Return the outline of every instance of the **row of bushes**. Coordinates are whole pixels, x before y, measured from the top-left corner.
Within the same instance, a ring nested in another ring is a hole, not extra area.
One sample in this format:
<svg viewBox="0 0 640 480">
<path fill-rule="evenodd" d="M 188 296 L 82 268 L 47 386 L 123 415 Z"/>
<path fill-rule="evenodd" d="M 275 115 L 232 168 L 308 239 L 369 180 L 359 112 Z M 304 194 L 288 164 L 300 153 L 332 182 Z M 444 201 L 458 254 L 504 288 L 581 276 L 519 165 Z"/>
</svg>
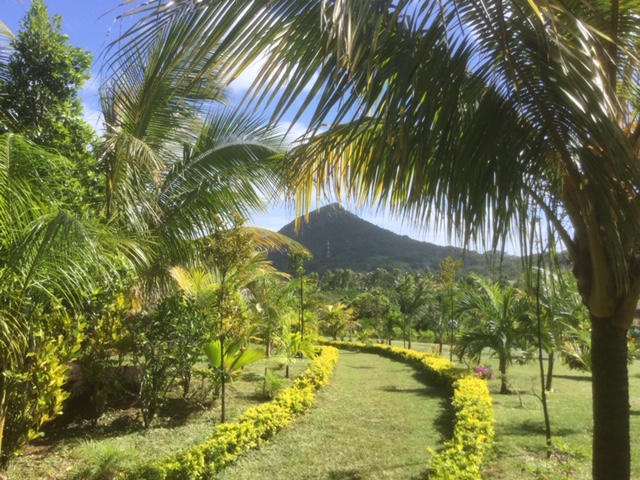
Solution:
<svg viewBox="0 0 640 480">
<path fill-rule="evenodd" d="M 152 462 L 120 476 L 120 480 L 191 480 L 207 478 L 243 454 L 265 443 L 281 429 L 310 408 L 314 401 L 316 390 L 327 383 L 338 359 L 338 349 L 331 347 L 321 347 L 319 354 L 309 365 L 303 374 L 293 382 L 292 386 L 281 392 L 274 401 L 247 410 L 233 423 L 227 423 L 219 425 L 210 439 L 200 445 L 181 452 L 169 458 Z"/>
<path fill-rule="evenodd" d="M 329 342 L 334 346 L 346 349 L 378 354 L 403 361 L 410 364 L 425 374 L 435 383 L 449 388 L 452 395 L 452 404 L 455 414 L 453 438 L 445 442 L 444 447 L 437 452 L 429 448 L 432 457 L 429 466 L 429 480 L 481 480 L 480 468 L 485 452 L 492 447 L 494 436 L 494 415 L 491 397 L 485 380 L 475 377 L 466 370 L 456 368 L 455 364 L 440 355 L 423 353 L 407 349 L 379 344 L 367 345 L 361 343 L 343 342 Z"/>
</svg>

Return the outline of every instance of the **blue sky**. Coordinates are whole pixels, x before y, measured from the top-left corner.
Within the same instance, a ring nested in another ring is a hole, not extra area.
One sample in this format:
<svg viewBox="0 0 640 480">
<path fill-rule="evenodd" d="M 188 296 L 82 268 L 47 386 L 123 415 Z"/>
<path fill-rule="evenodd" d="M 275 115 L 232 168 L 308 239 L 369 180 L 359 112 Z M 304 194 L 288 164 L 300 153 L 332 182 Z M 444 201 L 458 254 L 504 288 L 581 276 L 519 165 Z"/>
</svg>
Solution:
<svg viewBox="0 0 640 480">
<path fill-rule="evenodd" d="M 51 15 L 58 13 L 63 17 L 62 29 L 74 46 L 81 47 L 92 52 L 95 58 L 93 69 L 94 79 L 88 82 L 81 94 L 85 105 L 85 115 L 91 124 L 99 129 L 100 124 L 97 75 L 100 67 L 99 54 L 103 47 L 118 36 L 120 27 L 114 18 L 127 9 L 120 7 L 121 0 L 45 0 Z M 369 207 L 358 210 L 345 205 L 347 209 L 368 221 L 399 234 L 407 235 L 418 240 L 426 241 L 442 245 L 448 244 L 444 234 L 433 229 L 418 229 L 397 219 Z M 250 223 L 273 230 L 277 230 L 294 219 L 294 206 L 274 205 L 265 213 L 258 213 L 251 219 Z M 20 23 L 30 6 L 30 0 L 0 0 L 0 20 L 14 32 L 19 29 Z M 232 98 L 239 98 L 252 79 L 251 71 L 233 85 Z M 297 124 L 292 127 L 293 134 L 304 132 L 305 124 Z M 512 247 L 506 250 L 516 250 Z"/>
</svg>

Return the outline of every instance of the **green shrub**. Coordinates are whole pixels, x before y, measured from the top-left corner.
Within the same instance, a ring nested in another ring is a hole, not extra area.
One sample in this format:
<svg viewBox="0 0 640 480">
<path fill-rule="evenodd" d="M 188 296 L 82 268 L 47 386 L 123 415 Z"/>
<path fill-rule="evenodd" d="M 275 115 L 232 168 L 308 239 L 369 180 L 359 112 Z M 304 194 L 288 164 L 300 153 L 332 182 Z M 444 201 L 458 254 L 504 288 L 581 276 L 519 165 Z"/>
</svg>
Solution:
<svg viewBox="0 0 640 480">
<path fill-rule="evenodd" d="M 273 399 L 275 395 L 283 389 L 284 389 L 287 384 L 287 380 L 268 369 L 265 367 L 265 372 L 262 389 L 260 393 L 264 398 Z"/>
<path fill-rule="evenodd" d="M 72 476 L 72 480 L 110 480 L 115 478 L 124 469 L 123 465 L 131 458 L 132 452 L 112 443 L 96 443 L 92 441 L 87 441 L 76 451 L 75 455 L 80 463 L 81 462 L 83 466 Z"/>
<path fill-rule="evenodd" d="M 63 389 L 70 368 L 68 363 L 76 358 L 83 338 L 83 324 L 62 311 L 56 311 L 50 314 L 39 317 L 33 323 L 39 322 L 42 328 L 34 327 L 30 334 L 30 345 L 20 362 L 16 362 L 13 368 L 2 371 L 2 393 L 4 397 L 0 409 L 0 415 L 4 416 L 4 424 L 0 437 L 2 448 L 0 459 L 0 466 L 5 466 L 28 442 L 41 435 L 40 428 L 46 423 L 54 419 L 62 413 L 63 403 L 70 394 Z M 60 331 L 60 335 L 53 334 Z"/>
</svg>

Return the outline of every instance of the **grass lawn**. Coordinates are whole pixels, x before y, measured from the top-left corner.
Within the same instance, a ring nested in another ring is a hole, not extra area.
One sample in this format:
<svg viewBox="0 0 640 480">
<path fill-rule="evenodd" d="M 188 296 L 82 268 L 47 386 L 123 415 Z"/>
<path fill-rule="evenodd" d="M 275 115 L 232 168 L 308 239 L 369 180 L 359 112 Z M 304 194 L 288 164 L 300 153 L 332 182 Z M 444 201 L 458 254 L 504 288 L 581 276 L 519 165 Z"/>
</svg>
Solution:
<svg viewBox="0 0 640 480">
<path fill-rule="evenodd" d="M 499 395 L 500 381 L 497 377 L 488 383 L 494 402 L 496 420 L 496 441 L 494 455 L 484 470 L 484 477 L 491 480 L 550 479 L 591 479 L 592 408 L 590 375 L 568 369 L 558 361 L 555 366 L 553 390 L 548 396 L 548 402 L 552 434 L 560 448 L 550 461 L 546 461 L 544 417 L 540 398 L 540 380 L 538 363 L 510 366 L 508 370 L 509 383 L 519 394 Z M 632 478 L 640 480 L 640 361 L 636 360 L 629 368 L 631 423 Z M 412 349 L 425 352 L 437 352 L 438 345 L 413 342 Z M 497 359 L 489 359 L 488 353 L 484 360 L 497 372 Z M 449 349 L 445 344 L 442 355 L 449 359 Z M 394 346 L 403 346 L 402 341 L 393 341 Z"/>
<path fill-rule="evenodd" d="M 496 422 L 496 446 L 494 459 L 485 470 L 485 478 L 506 480 L 535 479 L 562 479 L 571 470 L 571 479 L 591 479 L 591 453 L 592 421 L 591 384 L 590 375 L 570 370 L 564 366 L 556 364 L 553 382 L 553 391 L 547 396 L 552 434 L 562 448 L 550 461 L 546 461 L 544 420 L 541 402 L 538 397 L 540 391 L 539 368 L 536 363 L 522 366 L 514 365 L 508 369 L 509 383 L 521 394 L 502 395 L 498 394 L 500 387 L 499 378 L 488 382 L 493 399 Z M 632 478 L 640 479 L 640 379 L 640 362 L 636 361 L 629 369 L 631 420 Z M 493 368 L 497 368 L 497 361 L 492 361 Z"/>
<path fill-rule="evenodd" d="M 422 479 L 428 463 L 427 446 L 438 448 L 441 444 L 441 433 L 448 425 L 447 412 L 444 407 L 444 391 L 425 384 L 410 366 L 375 355 L 358 353 L 341 350 L 338 364 L 329 384 L 320 391 L 312 411 L 278 434 L 272 442 L 257 451 L 252 452 L 219 474 L 218 479 L 230 480 L 263 478 L 272 480 L 319 479 Z"/>
</svg>

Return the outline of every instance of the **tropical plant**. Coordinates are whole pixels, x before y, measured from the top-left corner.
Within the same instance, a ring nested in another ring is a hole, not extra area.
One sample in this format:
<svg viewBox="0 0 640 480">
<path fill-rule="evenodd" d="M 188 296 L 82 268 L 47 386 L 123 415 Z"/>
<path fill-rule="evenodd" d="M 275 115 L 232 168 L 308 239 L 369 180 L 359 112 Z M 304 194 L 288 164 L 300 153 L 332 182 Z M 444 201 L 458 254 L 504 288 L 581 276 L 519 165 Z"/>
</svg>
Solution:
<svg viewBox="0 0 640 480">
<path fill-rule="evenodd" d="M 504 394 L 509 393 L 507 378 L 507 367 L 512 363 L 514 350 L 532 339 L 532 332 L 529 320 L 526 316 L 530 307 L 527 297 L 521 292 L 511 287 L 503 287 L 498 284 L 490 284 L 483 280 L 477 278 L 474 286 L 461 296 L 458 307 L 459 312 L 470 316 L 469 324 L 465 330 L 458 336 L 456 352 L 460 359 L 468 359 L 477 364 L 481 363 L 483 351 L 487 349 L 491 349 L 491 354 L 498 357 L 501 386 L 500 393 Z"/>
<path fill-rule="evenodd" d="M 408 341 L 407 347 L 411 349 L 412 335 L 415 319 L 425 312 L 426 307 L 431 300 L 432 285 L 427 277 L 422 276 L 414 277 L 415 276 L 407 273 L 400 281 L 396 287 L 396 298 L 403 323 L 403 342 Z"/>
<path fill-rule="evenodd" d="M 448 256 L 439 263 L 440 272 L 439 277 L 441 283 L 444 291 L 441 295 L 441 331 L 439 347 L 440 353 L 442 353 L 442 345 L 444 334 L 445 326 L 448 326 L 450 345 L 450 359 L 452 362 L 454 348 L 453 344 L 456 328 L 456 322 L 454 318 L 454 296 L 455 276 L 464 263 L 460 259 L 454 260 L 452 257 Z M 445 311 L 449 313 L 447 321 L 444 320 Z M 445 309 L 445 304 L 449 307 Z"/>
<path fill-rule="evenodd" d="M 168 393 L 171 389 L 179 375 L 179 371 L 176 367 L 175 357 L 179 354 L 182 346 L 178 332 L 178 326 L 183 320 L 183 310 L 179 297 L 166 297 L 150 312 L 143 312 L 139 315 L 130 317 L 128 321 L 133 343 L 132 354 L 132 363 L 140 369 L 140 388 L 138 394 L 138 399 L 144 427 L 149 428 L 160 409 L 165 405 Z"/>
<path fill-rule="evenodd" d="M 549 392 L 552 388 L 553 374 L 557 351 L 562 349 L 573 336 L 576 329 L 583 330 L 578 336 L 589 338 L 589 332 L 584 321 L 587 315 L 574 282 L 560 271 L 555 273 L 548 270 L 540 270 L 540 286 L 535 290 L 539 293 L 542 321 L 542 346 L 546 353 L 548 359 L 545 389 Z M 537 273 L 533 272 L 533 279 L 538 278 Z"/>
<path fill-rule="evenodd" d="M 292 332 L 286 325 L 281 334 L 276 338 L 276 342 L 279 352 L 280 361 L 285 365 L 285 377 L 289 379 L 290 365 L 294 363 L 301 357 L 315 358 L 316 350 L 313 337 L 309 336 L 303 339 L 300 332 Z"/>
<path fill-rule="evenodd" d="M 21 28 L 5 47 L 6 63 L 6 76 L 0 75 L 0 105 L 6 124 L 5 129 L 23 135 L 39 145 L 52 148 L 74 162 L 76 168 L 69 180 L 82 180 L 83 186 L 89 186 L 89 176 L 95 176 L 93 165 L 95 161 L 88 148 L 95 142 L 95 133 L 82 117 L 83 110 L 78 93 L 84 83 L 90 76 L 91 54 L 70 44 L 67 36 L 61 32 L 62 18 L 58 15 L 50 18 L 45 3 L 41 0 L 34 0 L 21 24 Z"/>
<path fill-rule="evenodd" d="M 238 377 L 244 368 L 246 366 L 259 361 L 265 358 L 265 354 L 251 347 L 243 348 L 244 342 L 242 338 L 238 338 L 228 343 L 222 348 L 220 340 L 215 340 L 206 344 L 203 348 L 206 355 L 210 363 L 210 367 L 207 376 L 214 386 L 214 392 L 217 397 L 220 393 L 220 391 L 223 381 L 229 382 Z M 222 357 L 224 350 L 224 360 Z M 222 366 L 224 366 L 224 370 L 221 370 Z"/>
<path fill-rule="evenodd" d="M 382 291 L 378 290 L 373 292 L 364 292 L 355 297 L 350 303 L 354 312 L 354 316 L 357 320 L 359 324 L 366 328 L 368 327 L 372 328 L 379 341 L 385 337 L 384 330 L 384 323 L 385 319 L 389 314 L 391 307 L 391 303 L 388 297 Z"/>
<path fill-rule="evenodd" d="M 228 338 L 241 338 L 246 341 L 248 330 L 245 320 L 248 316 L 248 287 L 264 275 L 276 276 L 277 272 L 267 259 L 263 251 L 256 251 L 255 232 L 251 229 L 243 227 L 240 219 L 235 215 L 232 225 L 225 225 L 220 218 L 216 220 L 217 229 L 207 237 L 201 239 L 204 266 L 188 270 L 175 265 L 171 270 L 171 274 L 185 297 L 191 300 L 208 322 L 210 330 L 217 337 L 221 349 L 219 371 L 226 372 L 226 355 L 224 351 Z M 226 411 L 226 375 L 220 375 L 221 422 L 225 423 Z"/>
<path fill-rule="evenodd" d="M 268 127 L 258 117 L 224 107 L 226 99 L 222 86 L 214 72 L 205 72 L 196 65 L 181 59 L 182 46 L 192 32 L 180 25 L 170 26 L 161 38 L 155 39 L 146 49 L 137 47 L 137 42 L 125 45 L 117 61 L 108 65 L 111 71 L 100 92 L 105 125 L 104 143 L 99 153 L 100 165 L 105 173 L 106 197 L 104 214 L 106 219 L 139 240 L 139 245 L 153 261 L 136 269 L 140 280 L 136 286 L 150 302 L 170 292 L 173 284 L 169 271 L 171 266 L 202 262 L 209 244 L 198 240 L 238 222 L 237 218 L 250 216 L 251 212 L 263 208 L 263 199 L 272 197 L 282 183 L 275 169 L 282 154 L 283 136 L 277 128 Z M 270 239 L 262 230 L 253 236 L 256 240 Z"/>
<path fill-rule="evenodd" d="M 52 153 L 15 134 L 0 134 L 0 267 L 0 459 L 4 465 L 30 436 L 29 431 L 37 431 L 44 421 L 59 412 L 63 398 L 62 387 L 67 362 L 75 358 L 76 336 L 70 333 L 74 324 L 81 330 L 84 326 L 79 316 L 85 299 L 117 276 L 116 268 L 128 269 L 128 264 L 121 254 L 128 245 L 126 241 L 120 243 L 113 230 L 100 225 L 91 219 L 74 216 L 68 209 L 73 190 L 68 190 L 66 180 L 73 168 L 67 160 Z M 50 373 L 47 368 L 58 369 L 45 388 L 36 381 L 28 390 L 34 394 L 43 393 L 43 399 L 24 394 L 24 380 L 39 369 L 44 368 L 40 374 L 43 381 Z M 20 422 L 13 424 L 11 437 L 20 441 L 3 446 L 5 429 L 12 418 L 21 418 Z M 19 412 L 23 401 L 33 402 L 26 416 Z M 43 360 L 44 351 L 49 359 L 48 363 Z M 20 402 L 9 400 L 16 395 Z M 47 408 L 31 408 L 47 404 Z"/>
<path fill-rule="evenodd" d="M 566 339 L 560 346 L 560 354 L 562 361 L 572 369 L 585 372 L 591 372 L 592 356 L 592 347 L 590 335 L 586 328 L 575 327 L 568 330 Z"/>
<path fill-rule="evenodd" d="M 299 283 L 300 300 L 299 303 L 300 329 L 302 340 L 304 340 L 305 331 L 304 312 L 305 314 L 304 301 L 304 275 L 305 271 L 304 266 L 304 262 L 309 260 L 313 257 L 307 250 L 298 248 L 299 249 L 291 249 L 288 255 L 290 263 L 290 268 L 294 271 Z"/>
<path fill-rule="evenodd" d="M 249 286 L 254 317 L 254 322 L 257 326 L 265 346 L 265 354 L 267 358 L 271 358 L 271 352 L 273 343 L 273 339 L 278 333 L 283 324 L 285 318 L 293 313 L 294 308 L 294 303 L 296 300 L 294 290 L 295 286 L 293 282 L 284 283 L 282 279 L 277 278 L 272 275 L 262 275 L 254 282 Z"/>
<path fill-rule="evenodd" d="M 336 340 L 346 332 L 352 334 L 355 328 L 359 326 L 359 324 L 354 318 L 354 311 L 345 304 L 343 303 L 338 303 L 334 304 L 330 304 L 322 305 L 319 314 L 320 323 L 323 328 L 331 334 L 333 339 Z"/>
</svg>

